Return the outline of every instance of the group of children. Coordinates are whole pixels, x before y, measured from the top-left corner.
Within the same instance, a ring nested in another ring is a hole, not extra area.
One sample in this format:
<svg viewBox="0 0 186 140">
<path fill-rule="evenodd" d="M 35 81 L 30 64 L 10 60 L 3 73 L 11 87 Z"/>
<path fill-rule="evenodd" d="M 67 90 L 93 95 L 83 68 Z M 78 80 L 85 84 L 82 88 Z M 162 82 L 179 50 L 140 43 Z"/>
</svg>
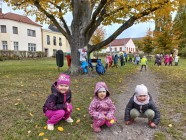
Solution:
<svg viewBox="0 0 186 140">
<path fill-rule="evenodd" d="M 155 59 L 154 65 L 158 64 L 156 65 L 160 66 L 162 63 L 163 58 L 164 60 L 164 65 L 167 66 L 167 65 L 172 66 L 173 60 L 175 62 L 175 66 L 178 66 L 179 58 L 176 54 L 173 58 L 172 54 L 168 55 L 167 53 L 165 56 L 158 54 L 156 54 Z"/>
<path fill-rule="evenodd" d="M 71 102 L 72 94 L 70 88 L 70 76 L 65 74 L 60 74 L 57 80 L 53 83 L 51 88 L 52 92 L 48 97 L 43 107 L 43 111 L 46 117 L 48 118 L 47 123 L 47 129 L 50 130 L 54 130 L 54 125 L 58 123 L 60 120 L 64 120 L 67 122 L 72 123 L 73 119 L 71 117 L 72 110 L 72 106 Z M 134 122 L 136 117 L 143 117 L 148 118 L 148 123 L 151 128 L 155 128 L 159 123 L 160 119 L 160 113 L 158 109 L 153 101 L 151 96 L 148 91 L 147 87 L 145 85 L 141 84 L 142 85 L 137 85 L 135 89 L 135 92 L 131 98 L 126 106 L 124 120 L 126 125 L 130 125 Z M 116 118 L 114 115 L 116 110 L 115 106 L 110 98 L 110 93 L 107 86 L 105 82 L 97 82 L 94 91 L 94 97 L 88 108 L 89 114 L 93 121 L 93 123 L 92 127 L 95 132 L 100 132 L 101 130 L 101 126 L 106 125 L 110 127 L 116 122 Z"/>
</svg>

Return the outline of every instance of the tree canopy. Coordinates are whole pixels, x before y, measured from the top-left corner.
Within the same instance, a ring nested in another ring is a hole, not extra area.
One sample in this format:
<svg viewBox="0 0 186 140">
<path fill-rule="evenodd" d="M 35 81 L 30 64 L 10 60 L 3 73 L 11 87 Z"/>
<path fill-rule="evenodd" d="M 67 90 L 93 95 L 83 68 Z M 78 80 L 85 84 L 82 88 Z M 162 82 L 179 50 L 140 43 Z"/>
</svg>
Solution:
<svg viewBox="0 0 186 140">
<path fill-rule="evenodd" d="M 6 0 L 5 1 L 13 6 L 17 9 L 23 9 L 27 14 L 36 15 L 37 21 L 44 22 L 52 22 L 66 38 L 70 44 L 72 57 L 71 71 L 72 73 L 77 71 L 80 62 L 76 59 L 79 58 L 78 49 L 88 45 L 88 53 L 89 53 L 95 50 L 98 50 L 110 43 L 112 41 L 120 34 L 125 30 L 130 27 L 134 24 L 147 21 L 155 18 L 154 13 L 159 16 L 166 15 L 167 11 L 177 10 L 177 8 L 181 3 L 182 5 L 186 3 L 186 0 L 123 0 L 16 0 L 12 1 Z M 90 40 L 92 36 L 96 30 L 100 25 L 111 25 L 115 23 L 119 23 L 120 27 L 104 40 L 94 45 L 89 44 Z M 71 30 L 69 28 L 64 17 L 69 11 L 72 15 L 72 21 L 70 26 Z M 62 23 L 64 27 L 62 28 L 59 23 Z"/>
</svg>

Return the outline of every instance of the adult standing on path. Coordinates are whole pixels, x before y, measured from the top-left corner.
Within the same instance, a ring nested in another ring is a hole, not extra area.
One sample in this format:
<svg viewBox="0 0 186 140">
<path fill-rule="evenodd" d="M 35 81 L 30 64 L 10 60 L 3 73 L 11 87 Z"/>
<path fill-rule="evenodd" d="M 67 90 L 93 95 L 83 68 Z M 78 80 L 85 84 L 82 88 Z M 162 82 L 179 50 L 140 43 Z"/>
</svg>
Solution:
<svg viewBox="0 0 186 140">
<path fill-rule="evenodd" d="M 136 122 L 138 122 L 128 126 L 124 124 L 124 114 L 125 108 L 130 98 L 134 93 L 134 90 L 137 84 L 145 84 L 148 88 L 148 89 L 156 104 L 157 100 L 159 82 L 156 79 L 155 75 L 152 74 L 150 70 L 149 70 L 145 72 L 136 72 L 139 74 L 135 74 L 129 77 L 124 81 L 126 85 L 126 87 L 122 87 L 122 85 L 120 89 L 123 90 L 121 94 L 116 94 L 113 96 L 116 106 L 117 110 L 116 111 L 116 117 L 118 121 L 117 125 L 116 123 L 112 128 L 105 129 L 100 133 L 96 135 L 96 139 L 103 140 L 152 140 L 153 138 L 154 133 L 159 130 L 160 127 L 159 127 L 155 129 L 150 128 L 147 124 L 147 118 L 145 122 L 143 118 L 138 118 L 137 117 Z"/>
</svg>

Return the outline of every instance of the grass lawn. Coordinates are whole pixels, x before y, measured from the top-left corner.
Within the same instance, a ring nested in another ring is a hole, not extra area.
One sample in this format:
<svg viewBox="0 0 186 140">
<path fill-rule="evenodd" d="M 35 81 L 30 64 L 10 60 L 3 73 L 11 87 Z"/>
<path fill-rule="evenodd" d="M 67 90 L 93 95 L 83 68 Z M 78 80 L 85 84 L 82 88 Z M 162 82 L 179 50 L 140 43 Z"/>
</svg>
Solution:
<svg viewBox="0 0 186 140">
<path fill-rule="evenodd" d="M 72 102 L 73 106 L 72 118 L 76 121 L 70 125 L 63 121 L 56 125 L 54 131 L 50 131 L 46 130 L 46 118 L 42 111 L 42 107 L 47 97 L 51 92 L 51 85 L 57 78 L 59 74 L 58 69 L 57 71 L 56 63 L 54 58 L 41 58 L 43 59 L 27 60 L 18 60 L 4 61 L 0 62 L 0 90 L 0 111 L 1 109 L 0 118 L 1 118 L 0 123 L 0 140 L 25 140 L 29 139 L 37 140 L 35 139 L 41 140 L 45 139 L 52 140 L 67 139 L 71 140 L 76 139 L 90 139 L 93 135 L 91 124 L 91 120 L 88 114 L 88 107 L 92 99 L 94 87 L 96 82 L 101 81 L 105 81 L 109 88 L 112 94 L 122 93 L 117 88 L 122 85 L 123 79 L 124 76 L 128 76 L 136 72 L 136 66 L 129 64 L 121 68 L 117 68 L 109 69 L 105 75 L 99 76 L 93 72 L 92 76 L 85 75 L 73 77 L 71 77 Z M 56 128 L 60 126 L 63 127 L 64 131 L 58 131 Z M 61 72 L 65 71 L 67 68 L 65 63 L 65 66 L 59 70 Z M 42 132 L 45 134 L 42 136 L 38 136 Z M 79 119 L 80 119 L 80 123 L 75 123 Z"/>
<path fill-rule="evenodd" d="M 154 66 L 151 62 L 150 67 L 153 72 L 157 74 L 159 78 L 163 80 L 163 81 L 160 86 L 159 107 L 160 105 L 161 113 L 161 125 L 165 127 L 161 132 L 157 132 L 155 135 L 155 140 L 164 140 L 168 139 L 165 137 L 170 137 L 173 139 L 182 140 L 186 140 L 186 59 L 180 59 L 179 66 L 160 66 L 162 67 Z"/>
</svg>

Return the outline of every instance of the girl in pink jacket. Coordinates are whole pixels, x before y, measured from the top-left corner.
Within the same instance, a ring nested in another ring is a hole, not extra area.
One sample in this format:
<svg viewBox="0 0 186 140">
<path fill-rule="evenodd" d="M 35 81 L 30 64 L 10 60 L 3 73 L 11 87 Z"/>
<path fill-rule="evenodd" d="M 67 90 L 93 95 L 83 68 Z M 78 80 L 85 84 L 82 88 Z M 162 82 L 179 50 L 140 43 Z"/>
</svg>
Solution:
<svg viewBox="0 0 186 140">
<path fill-rule="evenodd" d="M 110 127 L 111 126 L 116 122 L 116 117 L 115 119 L 114 114 L 116 109 L 115 106 L 109 97 L 110 95 L 107 85 L 106 86 L 105 82 L 98 82 L 95 87 L 94 94 L 95 95 L 91 103 L 90 104 L 89 109 L 89 113 L 93 120 L 93 126 L 92 126 L 94 131 L 96 132 L 100 132 L 101 130 L 101 128 L 100 127 L 105 124 Z"/>
</svg>

